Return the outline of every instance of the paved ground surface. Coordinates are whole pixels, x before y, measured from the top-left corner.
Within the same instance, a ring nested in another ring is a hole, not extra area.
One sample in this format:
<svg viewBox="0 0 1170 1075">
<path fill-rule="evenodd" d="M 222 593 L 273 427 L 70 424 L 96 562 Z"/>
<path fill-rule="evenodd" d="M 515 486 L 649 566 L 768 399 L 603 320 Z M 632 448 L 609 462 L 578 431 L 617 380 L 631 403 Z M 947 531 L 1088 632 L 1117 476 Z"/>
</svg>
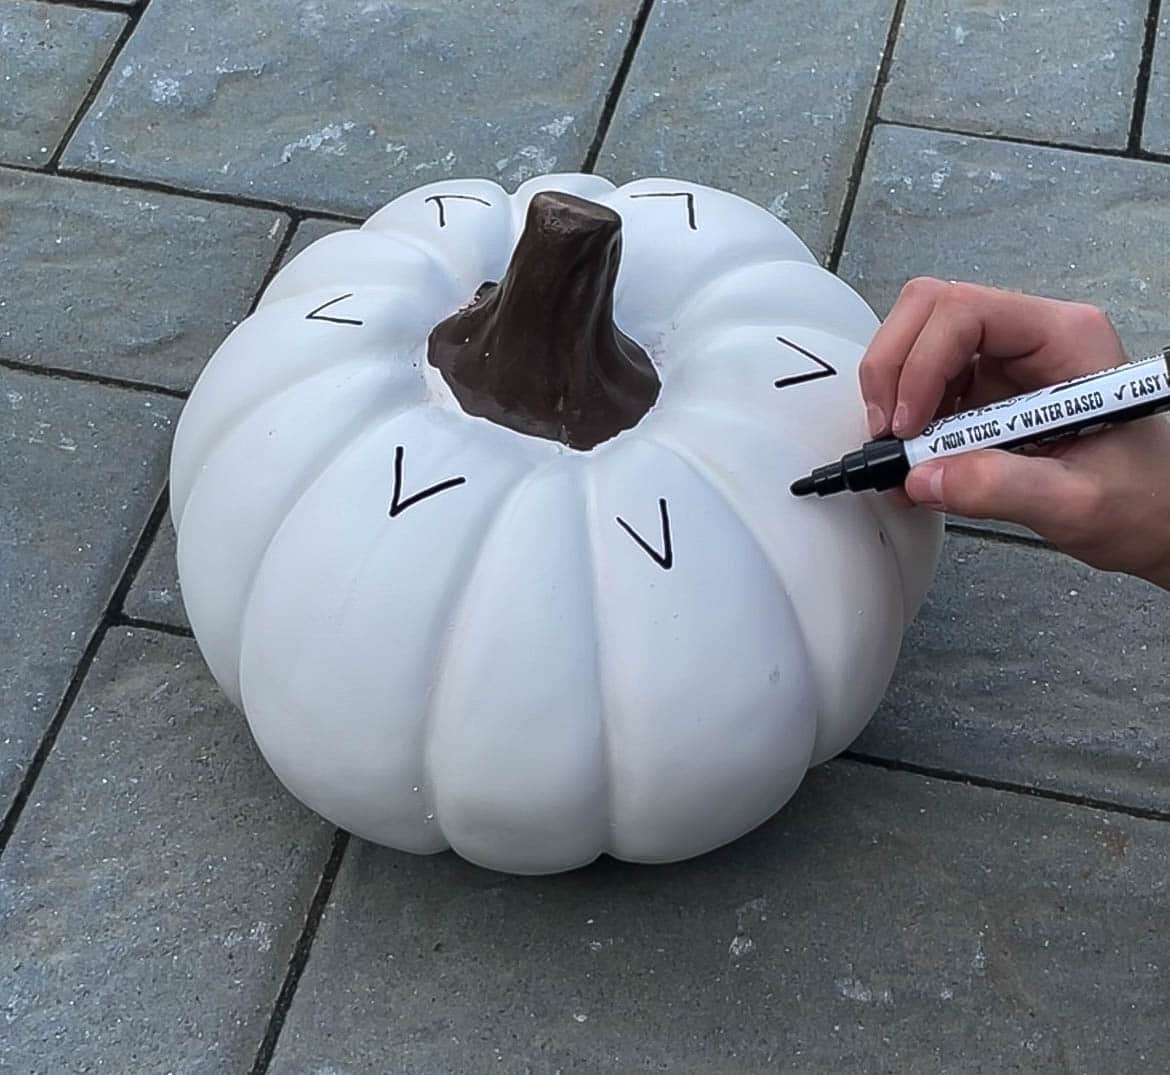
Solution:
<svg viewBox="0 0 1170 1075">
<path fill-rule="evenodd" d="M 167 450 L 184 392 L 283 256 L 424 180 L 482 174 L 512 185 L 536 173 L 585 167 L 619 181 L 655 172 L 713 182 L 768 205 L 884 313 L 905 278 L 925 272 L 1090 299 L 1107 307 L 1134 353 L 1165 341 L 1170 272 L 1170 13 L 1154 0 L 1087 0 L 1021 5 L 989 1 L 552 0 L 328 3 L 311 0 L 108 0 L 74 4 L 0 0 L 0 911 L 0 1071 L 313 1073 L 594 1071 L 1155 1072 L 1170 1070 L 1170 722 L 1167 595 L 1123 578 L 1095 575 L 1010 529 L 953 525 L 944 563 L 882 709 L 850 755 L 818 769 L 782 816 L 732 847 L 683 866 L 648 871 L 607 863 L 559 879 L 512 880 L 445 859 L 409 859 L 337 834 L 291 801 L 266 772 L 241 721 L 207 676 L 184 619 L 165 508 Z"/>
</svg>

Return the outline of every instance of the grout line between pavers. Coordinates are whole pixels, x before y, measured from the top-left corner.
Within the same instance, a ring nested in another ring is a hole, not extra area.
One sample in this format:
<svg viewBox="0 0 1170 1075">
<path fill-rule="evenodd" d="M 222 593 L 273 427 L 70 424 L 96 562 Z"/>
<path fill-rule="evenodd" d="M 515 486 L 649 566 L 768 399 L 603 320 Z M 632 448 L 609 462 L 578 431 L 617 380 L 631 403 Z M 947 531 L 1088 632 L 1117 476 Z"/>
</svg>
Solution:
<svg viewBox="0 0 1170 1075">
<path fill-rule="evenodd" d="M 368 217 L 354 216 L 319 208 L 296 206 L 259 198 L 189 188 L 147 178 L 133 178 L 79 169 L 41 167 L 11 162 L 0 162 L 0 172 L 9 171 L 30 175 L 46 176 L 143 193 L 152 193 L 246 209 L 252 209 L 281 214 L 289 218 L 314 219 L 357 226 L 363 224 Z"/>
<path fill-rule="evenodd" d="M 1161 17 L 1162 0 L 1150 0 L 1146 21 L 1144 41 L 1135 85 L 1133 109 L 1127 147 L 1129 153 L 1136 155 L 1141 154 L 1141 145 L 1153 66 Z"/>
<path fill-rule="evenodd" d="M 168 495 L 165 486 L 142 528 L 124 569 L 91 636 L 78 661 L 63 696 L 26 769 L 11 806 L 0 824 L 0 856 L 4 852 L 30 798 L 34 787 L 84 683 L 107 633 L 123 604 L 133 580 L 146 556 L 168 508 Z"/>
<path fill-rule="evenodd" d="M 248 310 L 246 317 L 251 317 L 255 312 L 264 294 L 279 271 L 297 232 L 306 218 L 300 214 L 293 214 L 286 227 L 269 266 L 264 275 Z"/>
<path fill-rule="evenodd" d="M 145 7 L 148 0 L 139 0 L 135 3 L 130 5 L 117 4 L 111 0 L 42 0 L 42 2 L 59 7 L 67 7 L 85 10 L 94 10 L 128 16 L 132 16 L 138 13 Z"/>
<path fill-rule="evenodd" d="M 123 612 L 117 612 L 113 617 L 109 626 L 162 633 L 188 639 L 194 639 L 194 632 L 190 627 L 129 615 Z"/>
<path fill-rule="evenodd" d="M 595 134 L 582 163 L 582 172 L 593 173 L 609 130 L 652 10 L 654 0 L 643 0 L 633 19 L 628 40 L 613 80 L 605 98 Z"/>
<path fill-rule="evenodd" d="M 349 842 L 349 833 L 337 828 L 334 833 L 331 852 L 324 868 L 280 989 L 277 996 L 255 1059 L 249 1075 L 267 1075 L 285 1022 L 301 978 L 310 958 L 311 950 L 330 898 Z"/>
<path fill-rule="evenodd" d="M 1170 822 L 1170 811 L 1135 806 L 1116 801 L 1002 780 L 853 751 L 848 749 L 837 757 L 858 764 L 992 790 L 1062 803 L 1068 805 L 1146 820 Z"/>
<path fill-rule="evenodd" d="M 314 217 L 346 224 L 362 224 L 366 218 L 337 213 L 329 210 L 286 204 L 266 199 L 215 191 L 186 188 L 159 180 L 129 177 L 77 168 L 59 168 L 49 173 L 63 178 L 95 183 L 116 188 L 181 197 L 239 208 L 252 209 L 292 216 Z M 38 171 L 26 167 L 25 171 Z"/>
<path fill-rule="evenodd" d="M 1134 153 L 1123 147 L 1100 147 L 999 133 L 980 132 L 907 120 L 889 120 L 879 119 L 877 126 L 906 129 L 970 140 L 998 142 L 1017 146 L 1078 154 L 1117 160 L 1162 165 L 1170 163 L 1170 154 L 1141 150 Z"/>
<path fill-rule="evenodd" d="M 104 63 L 100 67 L 45 167 L 45 171 L 56 172 L 65 149 L 81 124 L 86 114 L 93 104 L 138 24 L 140 18 L 145 7 L 145 3 L 140 3 L 129 9 L 115 8 L 120 13 L 126 16 L 126 20 Z"/>
<path fill-rule="evenodd" d="M 895 5 L 878 69 L 875 79 L 864 124 L 843 200 L 834 239 L 826 265 L 830 272 L 837 273 L 855 206 L 874 130 L 877 126 L 880 106 L 891 68 L 903 17 L 906 0 L 898 0 Z"/>
<path fill-rule="evenodd" d="M 41 376 L 50 379 L 67 380 L 155 395 L 182 400 L 188 396 L 188 390 L 175 389 L 146 382 L 141 382 L 85 371 L 37 364 L 0 357 L 0 368 L 8 369 L 18 372 Z"/>
</svg>

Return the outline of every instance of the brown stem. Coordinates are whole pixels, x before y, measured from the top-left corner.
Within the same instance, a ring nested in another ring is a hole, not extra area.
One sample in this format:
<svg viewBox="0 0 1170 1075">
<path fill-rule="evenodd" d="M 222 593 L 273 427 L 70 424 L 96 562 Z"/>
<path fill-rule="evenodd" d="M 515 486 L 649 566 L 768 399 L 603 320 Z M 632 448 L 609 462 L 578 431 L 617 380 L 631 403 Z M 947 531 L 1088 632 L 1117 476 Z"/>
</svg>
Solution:
<svg viewBox="0 0 1170 1075">
<path fill-rule="evenodd" d="M 585 451 L 637 424 L 657 399 L 661 382 L 645 350 L 616 328 L 613 318 L 613 295 L 621 254 L 621 217 L 608 208 L 562 192 L 538 193 L 530 203 L 525 226 L 503 281 L 483 284 L 472 304 L 439 324 L 429 337 L 428 356 L 465 410 L 526 434 L 557 440 Z"/>
</svg>

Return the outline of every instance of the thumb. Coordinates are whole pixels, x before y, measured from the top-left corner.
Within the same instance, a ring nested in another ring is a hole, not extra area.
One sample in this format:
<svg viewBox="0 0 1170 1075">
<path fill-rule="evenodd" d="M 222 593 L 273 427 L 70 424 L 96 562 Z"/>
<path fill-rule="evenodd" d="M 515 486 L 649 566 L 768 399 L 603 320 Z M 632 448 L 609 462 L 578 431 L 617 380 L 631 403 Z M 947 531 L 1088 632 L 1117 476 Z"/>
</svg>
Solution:
<svg viewBox="0 0 1170 1075">
<path fill-rule="evenodd" d="M 994 449 L 986 449 L 921 464 L 912 469 L 905 482 L 906 494 L 918 504 L 973 518 L 986 518 L 1017 523 L 1040 533 L 1059 531 L 1074 520 L 1081 483 L 1072 469 L 1060 459 L 1044 456 L 1027 456 Z"/>
</svg>

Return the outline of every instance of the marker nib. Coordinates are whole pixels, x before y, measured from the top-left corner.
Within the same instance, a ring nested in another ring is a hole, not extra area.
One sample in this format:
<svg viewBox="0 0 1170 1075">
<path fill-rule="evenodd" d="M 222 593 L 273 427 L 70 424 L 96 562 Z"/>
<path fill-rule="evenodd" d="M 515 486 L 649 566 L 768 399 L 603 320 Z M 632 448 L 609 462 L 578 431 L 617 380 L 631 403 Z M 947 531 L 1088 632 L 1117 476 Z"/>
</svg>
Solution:
<svg viewBox="0 0 1170 1075">
<path fill-rule="evenodd" d="M 815 488 L 815 482 L 811 475 L 800 478 L 791 484 L 790 491 L 794 496 L 801 497 L 811 494 Z"/>
</svg>

